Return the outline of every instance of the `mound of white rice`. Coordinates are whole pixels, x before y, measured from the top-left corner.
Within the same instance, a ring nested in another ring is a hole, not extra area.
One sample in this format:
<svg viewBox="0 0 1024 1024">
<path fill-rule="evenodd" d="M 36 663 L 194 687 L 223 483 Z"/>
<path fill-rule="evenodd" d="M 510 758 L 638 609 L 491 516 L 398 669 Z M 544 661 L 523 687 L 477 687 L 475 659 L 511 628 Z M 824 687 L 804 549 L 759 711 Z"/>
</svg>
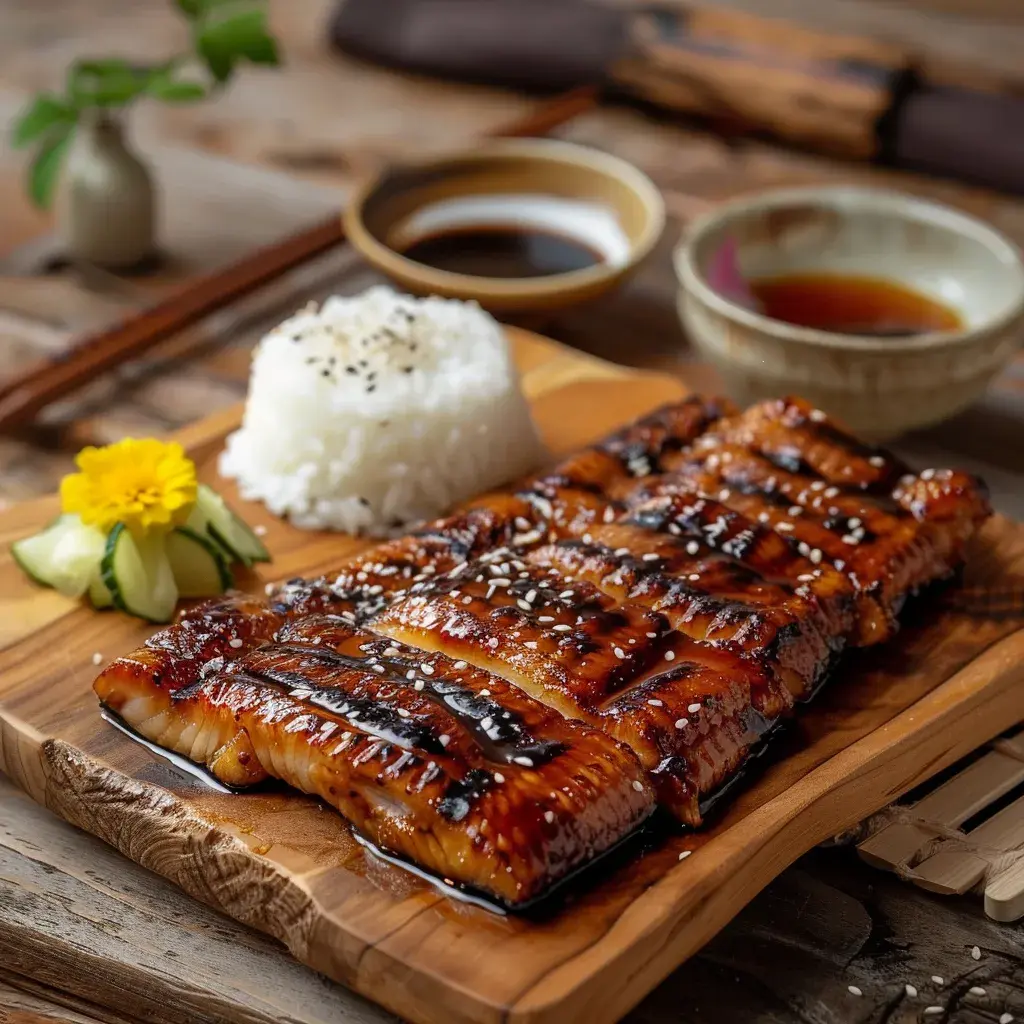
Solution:
<svg viewBox="0 0 1024 1024">
<path fill-rule="evenodd" d="M 223 474 L 237 479 L 242 496 L 263 501 L 273 512 L 302 527 L 380 534 L 438 515 L 457 502 L 515 478 L 538 464 L 543 454 L 503 333 L 495 320 L 474 304 L 436 298 L 417 300 L 378 286 L 357 297 L 331 297 L 319 311 L 313 303 L 263 338 L 255 351 L 243 426 L 229 437 L 219 466 Z"/>
</svg>

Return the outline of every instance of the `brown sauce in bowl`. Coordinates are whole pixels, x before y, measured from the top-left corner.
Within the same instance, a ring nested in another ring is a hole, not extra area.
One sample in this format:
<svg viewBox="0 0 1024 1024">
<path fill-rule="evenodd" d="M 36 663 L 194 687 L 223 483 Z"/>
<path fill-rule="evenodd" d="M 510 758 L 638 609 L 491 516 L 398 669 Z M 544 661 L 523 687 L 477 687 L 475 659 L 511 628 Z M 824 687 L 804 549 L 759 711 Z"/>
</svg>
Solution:
<svg viewBox="0 0 1024 1024">
<path fill-rule="evenodd" d="M 550 276 L 588 268 L 605 261 L 603 255 L 572 236 L 528 226 L 481 225 L 444 230 L 417 240 L 400 252 L 405 258 L 440 270 L 478 277 L 517 279 Z"/>
<path fill-rule="evenodd" d="M 904 337 L 929 332 L 958 330 L 964 326 L 963 319 L 956 310 L 896 281 L 868 276 L 819 273 L 803 273 L 750 281 L 751 291 L 760 302 L 766 316 L 795 325 L 838 333 L 879 337 Z"/>
</svg>

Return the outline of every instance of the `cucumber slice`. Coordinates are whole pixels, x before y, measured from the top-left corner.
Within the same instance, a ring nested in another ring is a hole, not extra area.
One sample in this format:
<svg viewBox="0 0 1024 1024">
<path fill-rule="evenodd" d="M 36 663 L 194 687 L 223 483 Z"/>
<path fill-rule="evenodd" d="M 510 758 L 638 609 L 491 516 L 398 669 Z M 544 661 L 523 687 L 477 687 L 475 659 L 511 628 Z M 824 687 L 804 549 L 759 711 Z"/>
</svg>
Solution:
<svg viewBox="0 0 1024 1024">
<path fill-rule="evenodd" d="M 97 567 L 97 572 L 89 586 L 88 591 L 88 596 L 91 603 L 95 609 L 100 610 L 106 609 L 112 607 L 114 603 L 112 594 L 104 583 Z"/>
<path fill-rule="evenodd" d="M 158 623 L 169 622 L 173 615 L 178 595 L 173 572 L 166 551 L 166 535 L 152 534 L 138 539 L 122 524 L 117 524 L 110 533 L 101 566 L 101 579 L 111 594 L 115 606 L 136 616 Z"/>
<path fill-rule="evenodd" d="M 228 552 L 231 561 L 238 561 L 250 568 L 254 563 L 270 561 L 269 552 L 249 526 L 232 511 L 218 494 L 205 484 L 200 484 L 197 493 L 196 507 L 186 526 L 193 528 L 193 521 L 203 520 L 206 533 Z"/>
<path fill-rule="evenodd" d="M 233 578 L 226 559 L 213 541 L 187 527 L 179 527 L 169 534 L 166 541 L 167 552 L 179 595 L 187 598 L 217 596 L 233 586 Z"/>
<path fill-rule="evenodd" d="M 62 515 L 41 532 L 14 543 L 11 547 L 13 557 L 20 567 L 36 582 L 54 588 L 69 597 L 79 597 L 86 591 L 95 575 L 106 545 L 106 537 L 100 530 L 82 523 L 78 515 Z"/>
</svg>

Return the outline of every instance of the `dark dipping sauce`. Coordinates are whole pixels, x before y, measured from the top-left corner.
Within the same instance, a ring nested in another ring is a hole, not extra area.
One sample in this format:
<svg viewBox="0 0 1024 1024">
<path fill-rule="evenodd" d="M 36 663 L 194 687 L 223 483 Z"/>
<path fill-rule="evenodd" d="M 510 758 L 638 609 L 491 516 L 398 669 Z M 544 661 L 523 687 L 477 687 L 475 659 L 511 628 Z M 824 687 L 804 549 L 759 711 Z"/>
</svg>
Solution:
<svg viewBox="0 0 1024 1024">
<path fill-rule="evenodd" d="M 955 310 L 898 282 L 869 276 L 808 273 L 753 280 L 750 285 L 766 316 L 796 325 L 838 333 L 879 337 L 903 337 L 929 332 L 958 330 L 964 326 L 962 318 Z"/>
<path fill-rule="evenodd" d="M 478 277 L 517 279 L 550 276 L 585 269 L 604 262 L 604 256 L 579 240 L 569 236 L 533 227 L 503 226 L 489 225 L 448 230 L 419 239 L 401 253 L 405 258 L 440 270 Z"/>
</svg>

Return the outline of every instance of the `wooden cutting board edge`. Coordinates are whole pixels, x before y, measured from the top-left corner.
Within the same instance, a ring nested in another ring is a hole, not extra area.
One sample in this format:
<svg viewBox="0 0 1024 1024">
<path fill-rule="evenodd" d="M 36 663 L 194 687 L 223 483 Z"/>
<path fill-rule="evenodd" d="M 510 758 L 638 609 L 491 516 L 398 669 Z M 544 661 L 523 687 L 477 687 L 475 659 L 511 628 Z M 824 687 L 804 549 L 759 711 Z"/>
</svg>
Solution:
<svg viewBox="0 0 1024 1024">
<path fill-rule="evenodd" d="M 197 818 L 193 809 L 170 793 L 136 781 L 56 738 L 48 738 L 0 703 L 0 767 L 38 802 L 172 880 L 193 895 L 282 940 L 298 958 L 400 1013 L 420 1021 L 506 1021 L 518 1024 L 564 1024 L 565 1020 L 615 1021 L 730 920 L 765 885 L 806 850 L 871 813 L 1024 717 L 1024 629 L 994 643 L 941 685 L 888 722 L 808 773 L 789 789 L 760 806 L 716 841 L 714 858 L 695 852 L 684 871 L 669 870 L 630 904 L 594 943 L 533 978 L 513 1000 L 497 1003 L 480 990 L 425 976 L 417 985 L 381 985 L 381 978 L 401 978 L 409 969 L 384 941 L 367 945 L 342 965 L 334 947 L 339 937 L 326 924 L 331 915 L 313 906 L 316 875 L 296 878 L 254 854 L 238 834 Z M 634 377 L 634 373 L 519 331 L 513 331 L 526 389 L 533 398 L 582 378 Z M 0 542 L 27 532 L 53 512 L 55 499 L 41 499 L 0 513 Z M 240 409 L 224 410 L 177 435 L 190 451 L 217 444 L 238 421 Z M 262 865 L 265 885 L 276 888 L 275 897 L 256 904 L 231 891 L 239 876 L 251 873 L 254 860 Z M 105 819 L 112 781 L 124 795 L 116 825 Z M 76 604 L 59 599 L 44 617 L 48 625 L 74 610 Z M 1023 527 L 1002 520 L 993 527 L 999 534 L 1024 535 Z"/>
</svg>

